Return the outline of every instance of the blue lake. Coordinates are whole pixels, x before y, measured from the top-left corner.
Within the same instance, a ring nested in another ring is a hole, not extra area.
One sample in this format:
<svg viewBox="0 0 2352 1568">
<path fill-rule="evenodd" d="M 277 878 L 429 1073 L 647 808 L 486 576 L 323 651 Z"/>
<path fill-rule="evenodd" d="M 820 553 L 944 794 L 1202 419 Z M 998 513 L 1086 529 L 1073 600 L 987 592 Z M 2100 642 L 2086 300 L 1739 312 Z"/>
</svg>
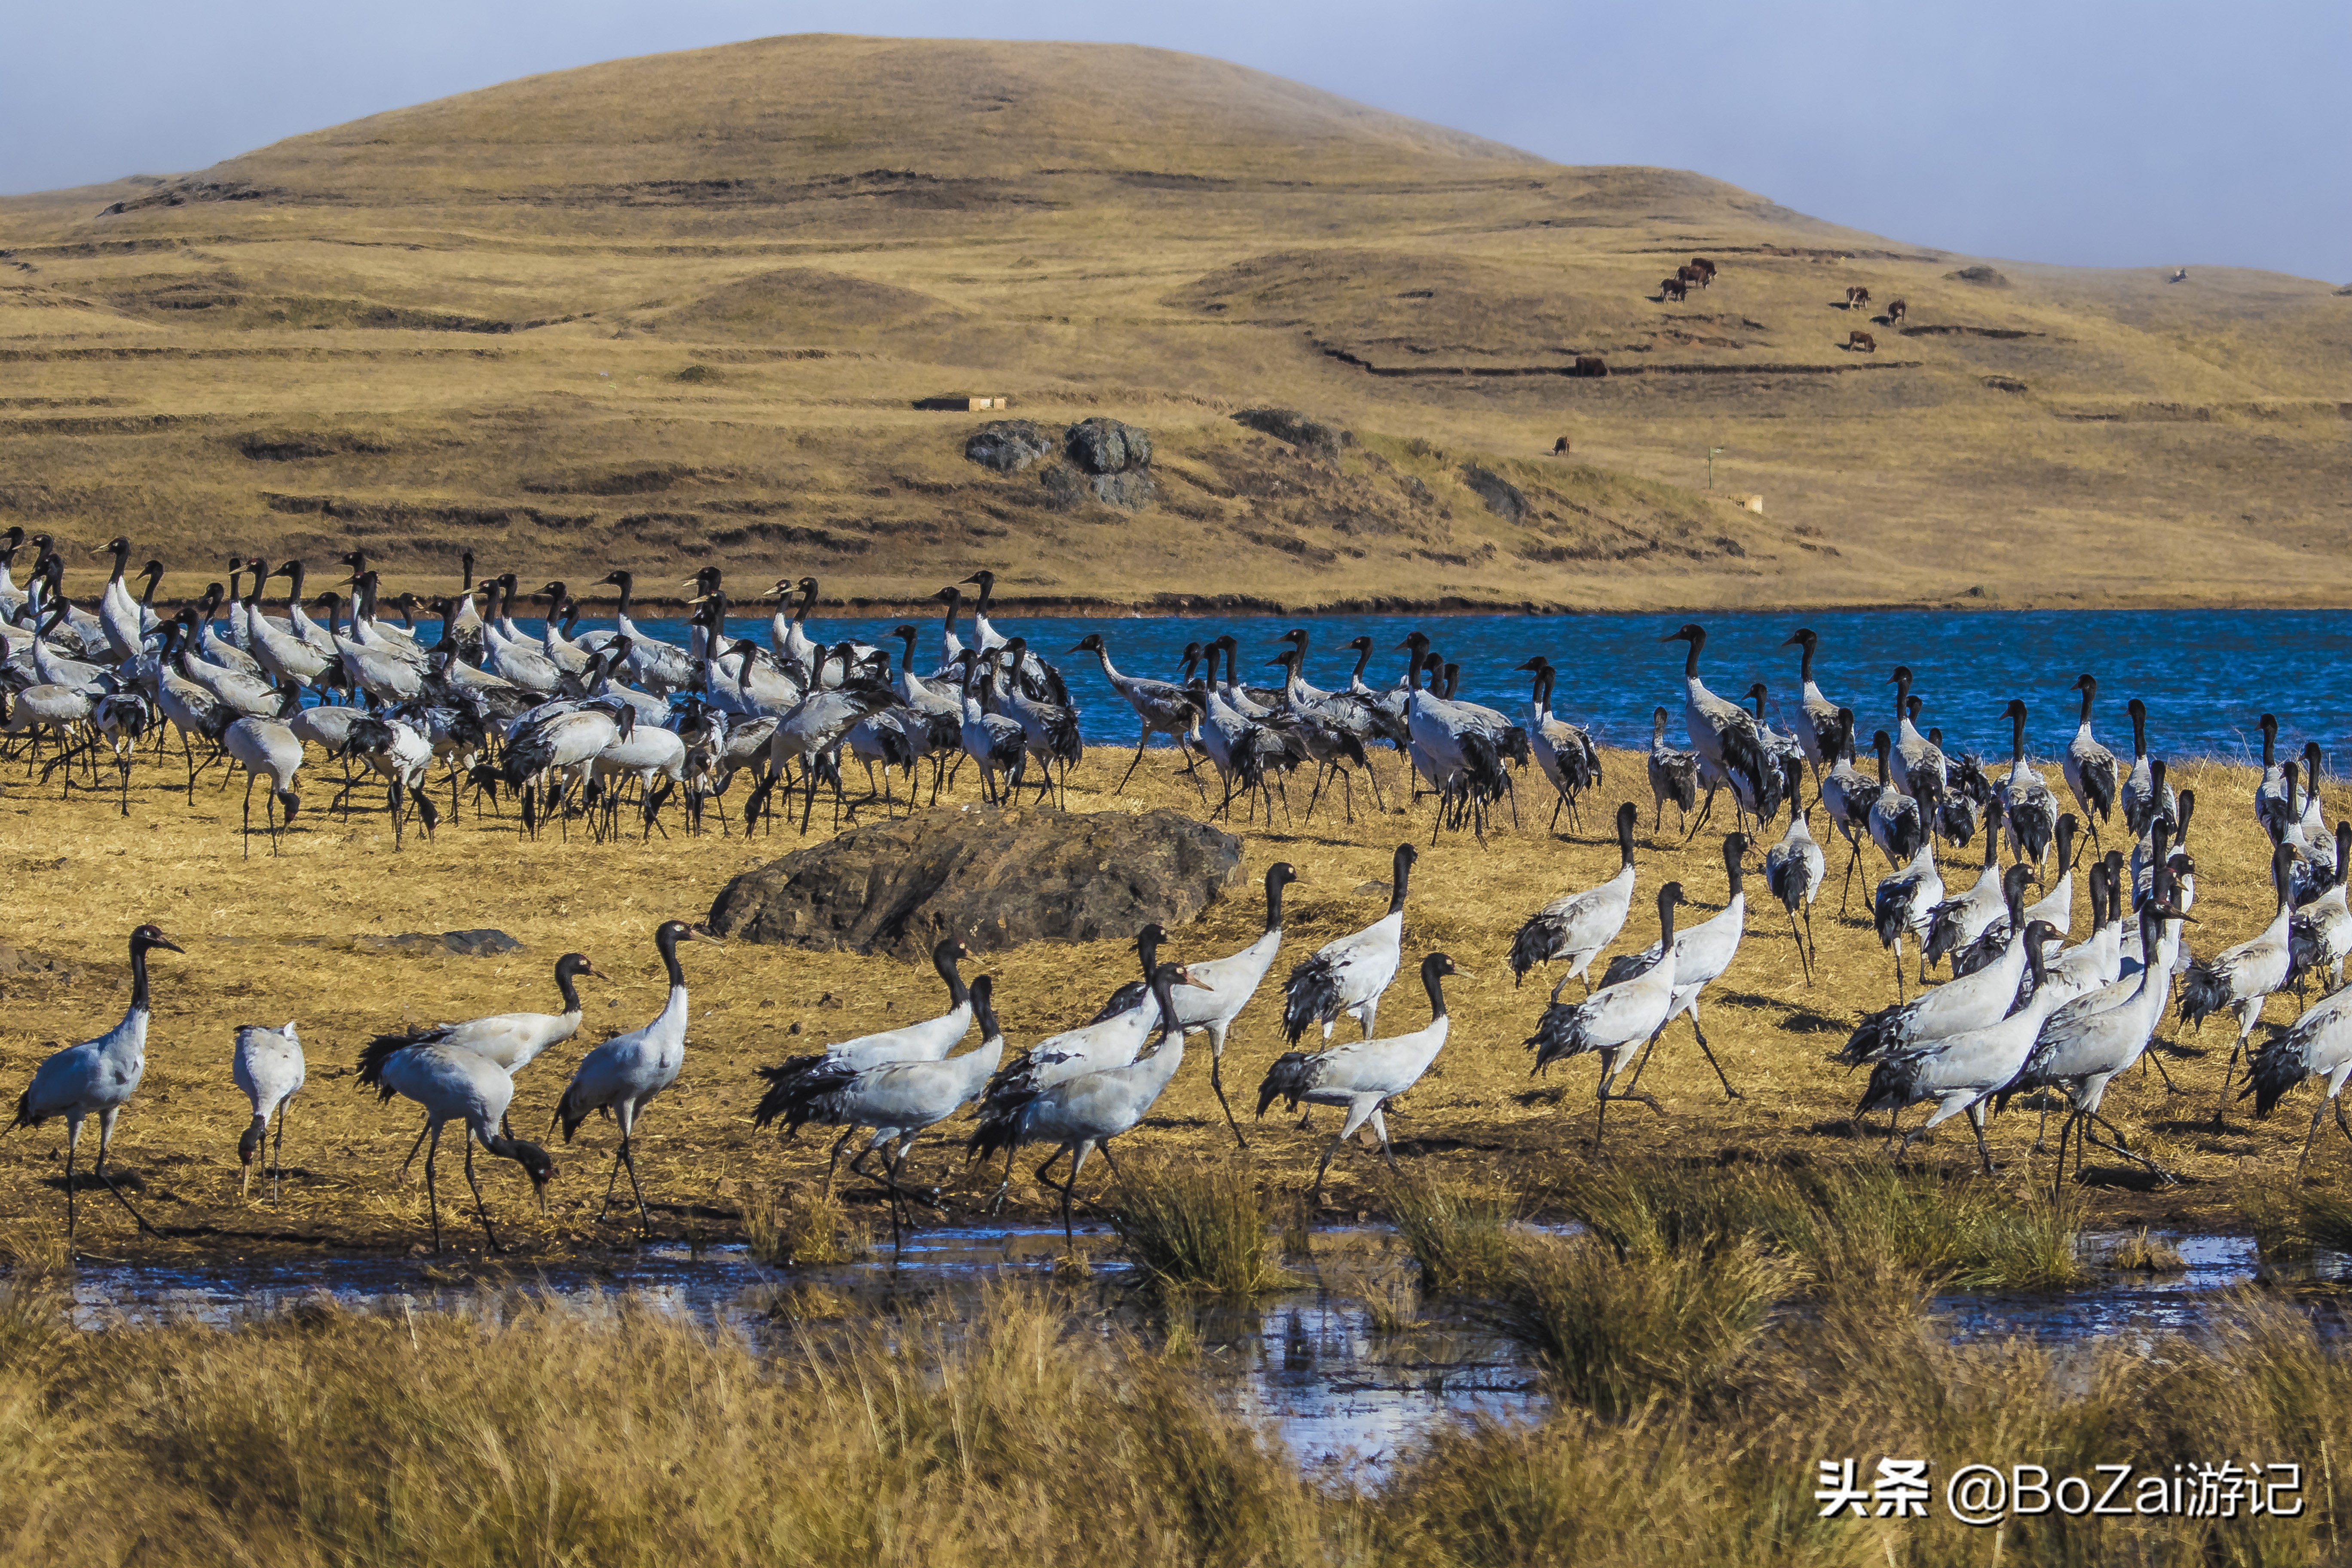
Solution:
<svg viewBox="0 0 2352 1568">
<path fill-rule="evenodd" d="M 2067 689 L 2086 670 L 2099 679 L 2098 733 L 2120 755 L 2129 752 L 2126 700 L 2137 695 L 2150 707 L 2150 750 L 2158 755 L 2243 758 L 2259 753 L 2258 715 L 2279 714 L 2283 752 L 2315 737 L 2332 756 L 2335 740 L 2352 732 L 2352 691 L 2331 685 L 2332 673 L 2352 658 L 2352 611 L 2174 611 L 1878 612 L 1707 616 L 1703 673 L 1715 691 L 1736 698 L 1759 679 L 1768 685 L 1768 710 L 1785 729 L 1798 689 L 1796 648 L 1779 646 L 1801 625 L 1821 636 L 1815 679 L 1829 697 L 1854 708 L 1863 739 L 1893 718 L 1892 668 L 1907 664 L 1925 705 L 1921 727 L 1938 726 L 1961 748 L 2006 756 L 2010 730 L 2000 715 L 2011 697 L 2023 698 L 2032 712 L 2028 744 L 2047 757 L 2073 735 L 2079 700 Z M 1327 689 L 1344 685 L 1355 657 L 1341 645 L 1368 634 L 1378 648 L 1365 679 L 1378 688 L 1395 683 L 1403 666 L 1397 644 L 1418 626 L 1463 670 L 1463 694 L 1499 708 L 1525 700 L 1529 682 L 1512 668 L 1540 652 L 1559 670 L 1554 712 L 1591 726 L 1606 743 L 1646 748 L 1652 708 L 1664 703 L 1679 718 L 1682 647 L 1657 641 L 1679 618 L 1652 615 L 1269 617 L 992 617 L 1001 636 L 1021 636 L 1065 671 L 1090 742 L 1132 744 L 1135 723 L 1090 657 L 1066 652 L 1087 633 L 1101 634 L 1123 674 L 1174 678 L 1184 645 L 1230 632 L 1241 640 L 1244 679 L 1272 686 L 1278 634 L 1302 625 L 1313 634 L 1307 679 Z M 810 619 L 811 637 L 900 647 L 887 634 L 901 619 Z M 929 675 L 942 657 L 939 616 L 919 619 L 918 668 Z M 771 641 L 766 615 L 730 617 L 730 635 Z M 640 629 L 683 646 L 688 628 L 683 621 L 641 621 Z"/>
</svg>

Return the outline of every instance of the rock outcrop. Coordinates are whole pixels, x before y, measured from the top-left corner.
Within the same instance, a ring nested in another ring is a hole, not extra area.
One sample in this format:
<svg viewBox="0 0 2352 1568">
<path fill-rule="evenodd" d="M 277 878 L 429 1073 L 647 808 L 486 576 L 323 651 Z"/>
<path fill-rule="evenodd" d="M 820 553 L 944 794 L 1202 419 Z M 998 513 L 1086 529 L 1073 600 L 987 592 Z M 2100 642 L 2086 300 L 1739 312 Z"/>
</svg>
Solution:
<svg viewBox="0 0 2352 1568">
<path fill-rule="evenodd" d="M 1280 408 L 1254 408 L 1242 410 L 1233 416 L 1234 422 L 1289 445 L 1304 452 L 1329 460 L 1337 459 L 1343 447 L 1352 442 L 1352 434 L 1313 419 L 1295 410 Z"/>
<path fill-rule="evenodd" d="M 1031 420 L 991 421 L 970 436 L 963 449 L 966 458 L 1003 476 L 1015 473 L 1049 456 L 1055 450 L 1055 439 L 1049 431 Z"/>
<path fill-rule="evenodd" d="M 726 938 L 819 949 L 851 949 L 916 959 L 947 935 L 961 937 L 977 952 L 997 952 L 1034 941 L 1077 942 L 1129 938 L 1148 921 L 1172 927 L 1193 919 L 1241 876 L 1242 843 L 1230 835 L 1173 811 L 1074 815 L 1041 808 L 940 808 L 906 819 L 860 827 L 736 878 L 722 890 L 709 912 L 709 929 Z"/>
</svg>

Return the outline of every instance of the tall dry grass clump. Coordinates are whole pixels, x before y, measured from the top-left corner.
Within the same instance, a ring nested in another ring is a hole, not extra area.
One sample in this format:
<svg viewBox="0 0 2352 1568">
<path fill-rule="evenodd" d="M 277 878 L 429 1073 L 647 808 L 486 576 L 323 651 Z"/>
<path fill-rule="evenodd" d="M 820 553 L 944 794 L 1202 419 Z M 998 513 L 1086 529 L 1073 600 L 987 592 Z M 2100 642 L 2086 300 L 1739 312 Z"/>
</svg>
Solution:
<svg viewBox="0 0 2352 1568">
<path fill-rule="evenodd" d="M 1797 1271 L 1745 1237 L 1654 1258 L 1622 1258 L 1593 1238 L 1529 1236 L 1515 1243 L 1512 1275 L 1504 1300 L 1505 1323 L 1541 1353 L 1550 1386 L 1561 1396 L 1605 1416 L 1626 1416 L 1657 1397 L 1709 1403 L 1721 1395 L 1758 1345 L 1774 1307 L 1792 1288 Z"/>
<path fill-rule="evenodd" d="M 747 1248 L 755 1258 L 772 1265 L 820 1266 L 855 1261 L 867 1250 L 866 1227 L 851 1220 L 838 1196 L 814 1185 L 791 1182 L 773 1193 L 748 1184 L 737 1194 L 737 1210 Z"/>
<path fill-rule="evenodd" d="M 1509 1199 L 1468 1183 L 1443 1175 L 1414 1173 L 1393 1177 L 1385 1193 L 1400 1237 L 1421 1267 L 1423 1289 L 1433 1294 L 1467 1296 L 1492 1295 L 1505 1286 L 1512 1274 L 1511 1225 L 1514 1206 Z"/>
<path fill-rule="evenodd" d="M 1228 1161 L 1133 1159 L 1123 1166 L 1112 1194 L 1111 1223 L 1125 1247 L 1160 1289 L 1246 1297 L 1286 1288 L 1294 1281 L 1277 1264 L 1270 1204 L 1251 1170 Z"/>
<path fill-rule="evenodd" d="M 502 1323 L 444 1314 L 373 1317 L 334 1311 L 227 1334 L 196 1327 L 88 1334 L 61 1360 L 0 1364 L 0 1538 L 34 1543 L 16 1562 L 117 1562 L 143 1537 L 158 1561 L 446 1564 L 755 1563 L 1289 1563 L 1312 1557 L 1318 1522 L 1292 1461 L 1187 1379 L 1083 1320 L 1002 1291 L 968 1321 L 915 1320 L 783 1346 L 766 1358 L 738 1339 L 625 1300 L 586 1309 L 525 1304 Z"/>
<path fill-rule="evenodd" d="M 1624 1257 L 1660 1258 L 1725 1237 L 1745 1236 L 1822 1274 L 1897 1268 L 1957 1287 L 2048 1290 L 2081 1282 L 2090 1272 L 2080 1255 L 2081 1216 L 2075 1205 L 2032 1196 L 2021 1200 L 1989 1184 L 1896 1170 L 1882 1161 L 1864 1160 L 1825 1165 L 1631 1162 L 1579 1173 L 1563 1184 L 1559 1194 L 1569 1213 Z"/>
</svg>

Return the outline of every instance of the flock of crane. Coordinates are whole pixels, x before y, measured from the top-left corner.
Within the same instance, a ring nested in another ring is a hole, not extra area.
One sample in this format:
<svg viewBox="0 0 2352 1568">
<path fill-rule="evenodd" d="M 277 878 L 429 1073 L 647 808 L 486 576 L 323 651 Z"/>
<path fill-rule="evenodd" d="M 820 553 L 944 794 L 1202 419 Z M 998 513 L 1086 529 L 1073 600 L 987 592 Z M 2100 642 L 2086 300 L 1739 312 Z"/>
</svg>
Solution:
<svg viewBox="0 0 2352 1568">
<path fill-rule="evenodd" d="M 247 773 L 242 833 L 250 851 L 253 788 L 265 783 L 264 823 L 273 851 L 302 806 L 298 780 L 312 745 L 344 765 L 343 784 L 329 809 L 349 808 L 355 762 L 383 785 L 398 849 L 413 819 L 430 836 L 443 817 L 426 784 L 442 766 L 454 816 L 466 788 L 496 811 L 501 789 L 518 796 L 525 832 L 586 815 L 600 838 L 615 836 L 626 803 L 649 837 L 674 797 L 692 832 L 740 773 L 751 781 L 741 813 L 747 829 L 797 788 L 805 833 L 821 787 L 832 789 L 835 815 L 897 802 L 894 773 L 914 783 L 928 763 L 931 803 L 969 762 L 989 802 L 1055 795 L 1084 756 L 1078 710 L 1060 672 L 1044 654 L 990 624 L 991 572 L 943 590 L 942 659 L 928 676 L 916 668 L 917 626 L 896 627 L 904 657 L 863 644 L 814 642 L 804 627 L 819 589 L 813 577 L 778 583 L 770 647 L 727 634 L 730 603 L 716 567 L 693 578 L 691 636 L 684 647 L 656 639 L 633 619 L 635 575 L 616 570 L 600 582 L 620 593 L 612 629 L 578 630 L 579 607 L 562 581 L 544 584 L 545 630 L 534 637 L 514 624 L 521 586 L 512 573 L 476 584 L 468 552 L 460 593 L 427 602 L 404 592 L 379 618 L 379 580 L 362 550 L 343 555 L 351 592 L 304 598 L 305 563 L 232 559 L 227 578 L 169 617 L 152 605 L 163 565 L 150 560 L 133 594 L 128 538 L 110 542 L 114 565 L 92 611 L 68 599 L 55 540 L 13 529 L 0 538 L 0 729 L 46 780 L 63 770 L 65 791 L 100 787 L 100 754 L 110 752 L 122 814 L 142 739 L 160 755 L 175 733 L 191 802 L 199 775 L 216 762 Z M 1177 681 L 1126 676 L 1098 635 L 1078 642 L 1141 721 L 1137 763 L 1155 734 L 1176 742 L 1206 804 L 1202 759 L 1221 782 L 1221 812 L 1244 800 L 1270 811 L 1299 766 L 1316 769 L 1307 816 L 1333 784 L 1351 821 L 1359 773 L 1381 799 L 1366 745 L 1406 745 L 1407 687 L 1460 676 L 1422 640 L 1400 688 L 1378 692 L 1361 679 L 1373 647 L 1364 637 L 1349 688 L 1322 692 L 1303 680 L 1308 633 L 1286 637 L 1281 689 L 1244 686 L 1233 637 L 1192 647 Z M 1509 789 L 1495 748 L 1507 735 L 1524 763 L 1528 742 L 1494 709 L 1454 702 L 1469 727 L 1445 747 L 1462 776 L 1444 790 L 1448 822 L 1475 821 Z M 1573 793 L 1598 773 L 1589 736 L 1571 757 L 1541 751 L 1547 771 Z M 868 793 L 852 802 L 842 783 L 845 760 L 864 765 Z M 279 576 L 288 582 L 283 616 L 264 613 L 263 589 Z M 14 558 L 26 547 L 38 552 L 25 588 L 13 581 Z M 436 638 L 420 636 L 417 613 L 440 617 Z M 971 643 L 958 635 L 969 584 Z"/>
<path fill-rule="evenodd" d="M 1683 750 L 1667 744 L 1667 710 L 1655 712 L 1647 771 L 1654 831 L 1669 801 L 1693 836 L 1727 791 L 1736 821 L 1721 847 L 1729 897 L 1720 913 L 1678 923 L 1678 882 L 1656 889 L 1657 940 L 1592 969 L 1635 906 L 1637 805 L 1615 815 L 1620 867 L 1600 886 L 1570 890 L 1537 910 L 1508 951 L 1513 975 L 1564 964 L 1527 1042 L 1538 1072 L 1591 1056 L 1598 1067 L 1594 1148 L 1612 1100 L 1657 1101 L 1638 1089 L 1649 1050 L 1685 1016 L 1727 1096 L 1738 1097 L 1703 1033 L 1706 989 L 1731 969 L 1746 930 L 1748 857 L 1786 815 L 1761 870 L 1811 984 L 1812 910 L 1831 863 L 1811 829 L 1818 809 L 1849 850 L 1843 902 L 1866 846 L 1891 868 L 1870 898 L 1880 943 L 1893 955 L 1896 1002 L 1864 1016 L 1838 1056 L 1871 1069 L 1856 1116 L 1889 1111 L 1889 1142 L 1909 1106 L 1933 1108 L 1900 1144 L 1965 1113 L 1987 1171 L 1987 1110 L 2054 1090 L 2066 1110 L 2057 1171 L 2072 1138 L 2169 1177 L 2101 1110 L 2106 1086 L 2147 1052 L 2175 984 L 2191 1023 L 2223 1014 L 2238 1024 L 2221 1105 L 2269 995 L 2324 973 L 2332 989 L 2257 1054 L 2244 1086 L 2263 1113 L 2305 1076 L 2324 1080 L 2304 1154 L 2352 1071 L 2352 822 L 2325 825 L 2315 785 L 2319 752 L 2309 744 L 2300 766 L 2263 717 L 2263 767 L 2252 809 L 2272 843 L 2277 914 L 2252 938 L 2201 962 L 2186 942 L 2196 888 L 2193 792 L 2168 784 L 2147 742 L 2147 710 L 2131 706 L 2127 763 L 2093 732 L 2097 681 L 2076 681 L 2081 719 L 2059 762 L 2070 811 L 2025 752 L 2026 707 L 2012 700 L 2007 770 L 1948 752 L 1920 729 L 1907 668 L 1895 670 L 1893 727 L 1871 736 L 1871 774 L 1859 768 L 1853 710 L 1822 695 L 1803 629 L 1795 724 L 1767 722 L 1762 686 L 1730 701 L 1700 674 L 1705 630 L 1687 624 L 1664 637 L 1684 644 Z M 424 771 L 436 757 L 485 795 L 504 784 L 531 827 L 576 809 L 604 814 L 601 834 L 632 780 L 648 830 L 672 788 L 684 789 L 690 826 L 734 770 L 751 772 L 754 822 L 770 791 L 799 788 L 804 831 L 821 783 L 841 798 L 841 753 L 910 773 L 929 758 L 935 800 L 952 763 L 973 762 L 992 799 L 1018 792 L 1034 763 L 1042 799 L 1081 755 L 1075 707 L 1056 669 L 989 625 L 987 572 L 972 583 L 974 643 L 957 637 L 962 584 L 946 601 L 942 674 L 912 669 L 916 627 L 894 677 L 882 649 L 814 643 L 803 629 L 817 584 L 781 583 L 772 648 L 726 637 L 728 601 L 715 572 L 698 577 L 695 645 L 687 649 L 642 636 L 629 617 L 631 577 L 612 632 L 574 637 L 575 607 L 560 582 L 542 638 L 512 626 L 513 576 L 490 580 L 484 607 L 402 595 L 406 628 L 375 620 L 375 576 L 355 551 L 352 595 L 320 595 L 324 625 L 307 619 L 299 561 L 166 619 L 123 584 L 127 540 L 94 616 L 69 605 L 51 541 L 11 538 L 0 554 L 12 732 L 47 731 L 64 746 L 53 767 L 106 742 L 126 771 L 157 713 L 181 734 L 190 787 L 199 742 L 266 778 L 290 821 L 305 743 L 363 758 L 412 812 L 434 826 Z M 1241 952 L 1163 963 L 1164 930 L 1138 938 L 1140 973 L 1086 1023 L 1010 1057 L 992 1007 L 991 981 L 961 979 L 952 940 L 933 953 L 949 1006 L 937 1016 L 762 1068 L 759 1124 L 838 1126 L 827 1186 L 851 1142 L 867 1134 L 850 1168 L 884 1189 L 896 1223 L 940 1190 L 909 1182 L 916 1141 L 976 1104 L 973 1159 L 1050 1145 L 1065 1225 L 1089 1155 L 1138 1126 L 1181 1067 L 1187 1033 L 1210 1045 L 1211 1081 L 1237 1142 L 1247 1147 L 1221 1077 L 1228 1032 L 1258 993 L 1282 949 L 1283 892 L 1293 868 L 1266 872 L 1263 934 Z M 1589 731 L 1549 711 L 1555 670 L 1528 659 L 1532 695 L 1517 716 L 1464 700 L 1459 673 L 1416 632 L 1402 679 L 1377 689 L 1363 679 L 1375 647 L 1365 637 L 1349 685 L 1327 692 L 1304 679 L 1308 634 L 1286 634 L 1282 688 L 1240 680 L 1236 638 L 1188 648 L 1177 680 L 1118 671 L 1099 635 L 1070 650 L 1092 654 L 1141 724 L 1130 776 L 1157 733 L 1271 815 L 1284 779 L 1299 765 L 1381 796 L 1365 748 L 1386 741 L 1408 757 L 1438 826 L 1484 826 L 1536 765 L 1554 788 L 1554 818 L 1599 785 L 1601 756 Z M 1277 1101 L 1342 1111 L 1316 1172 L 1363 1129 L 1393 1164 L 1382 1108 L 1416 1085 L 1449 1034 L 1444 979 L 1461 972 L 1444 952 L 1419 962 L 1430 1020 L 1423 1028 L 1381 1037 L 1381 1000 L 1402 968 L 1404 913 L 1418 851 L 1396 847 L 1387 912 L 1296 964 L 1281 987 L 1286 1052 L 1259 1088 L 1257 1115 Z M 434 1163 L 446 1123 L 465 1128 L 467 1180 L 491 1247 L 473 1147 L 522 1165 L 543 1204 L 554 1164 L 506 1124 L 515 1075 L 581 1024 L 577 982 L 593 965 L 568 953 L 554 973 L 563 1008 L 379 1036 L 367 1046 L 360 1079 L 422 1108 L 431 1218 L 441 1245 Z M 48 1058 L 20 1098 L 13 1127 L 66 1119 L 68 1233 L 78 1222 L 73 1171 L 85 1117 L 100 1121 L 94 1178 L 146 1226 L 104 1168 L 117 1114 L 138 1089 L 149 1014 L 148 953 L 179 950 L 151 924 L 131 936 L 131 1005 L 111 1032 Z M 651 1231 L 633 1152 L 639 1118 L 683 1061 L 688 1017 L 682 921 L 655 934 L 671 987 L 662 1012 L 583 1057 L 555 1121 L 567 1141 L 595 1112 L 618 1124 L 599 1225 L 626 1169 L 645 1234 Z M 232 1071 L 254 1111 L 238 1147 L 247 1183 L 305 1069 L 295 1026 L 239 1030 Z M 2102 849 L 2084 862 L 2089 935 L 2072 946 L 2074 869 L 2119 816 L 2128 848 Z M 1948 889 L 1937 845 L 1984 837 L 1981 870 L 1971 886 Z M 259 607 L 261 584 L 291 578 L 287 620 Z M 41 549 L 29 588 L 7 575 L 19 543 Z M 417 642 L 413 611 L 441 616 L 440 637 Z"/>
</svg>

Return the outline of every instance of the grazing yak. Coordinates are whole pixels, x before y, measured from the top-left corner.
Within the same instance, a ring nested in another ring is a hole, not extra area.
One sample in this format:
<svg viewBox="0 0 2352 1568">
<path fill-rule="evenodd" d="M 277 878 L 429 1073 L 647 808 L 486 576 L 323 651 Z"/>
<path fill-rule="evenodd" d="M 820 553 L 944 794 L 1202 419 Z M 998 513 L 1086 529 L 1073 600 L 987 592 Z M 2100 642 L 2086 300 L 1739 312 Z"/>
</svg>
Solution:
<svg viewBox="0 0 2352 1568">
<path fill-rule="evenodd" d="M 1851 351 L 1857 351 L 1874 353 L 1876 346 L 1873 333 L 1865 331 L 1854 330 L 1849 331 L 1846 348 Z"/>
</svg>

